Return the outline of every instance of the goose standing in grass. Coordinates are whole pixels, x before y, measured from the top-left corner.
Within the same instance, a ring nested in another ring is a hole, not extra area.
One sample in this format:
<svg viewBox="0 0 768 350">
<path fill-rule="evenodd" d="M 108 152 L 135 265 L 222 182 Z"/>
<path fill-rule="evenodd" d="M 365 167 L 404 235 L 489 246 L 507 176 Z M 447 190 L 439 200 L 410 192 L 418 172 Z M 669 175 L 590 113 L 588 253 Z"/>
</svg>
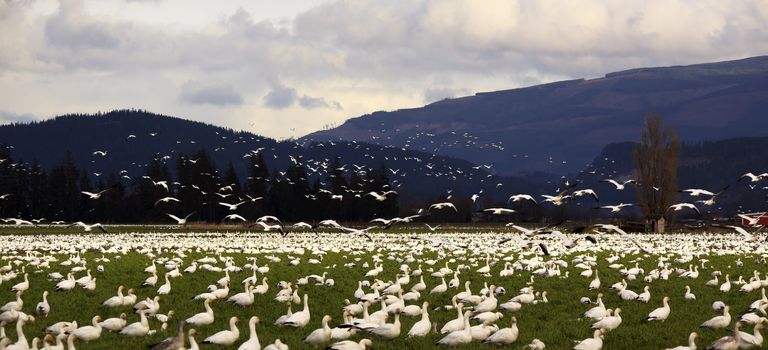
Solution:
<svg viewBox="0 0 768 350">
<path fill-rule="evenodd" d="M 16 284 L 15 285 L 11 287 L 11 291 L 18 292 L 23 292 L 29 289 L 30 285 L 28 277 L 28 273 L 24 273 L 24 281 Z"/>
<path fill-rule="evenodd" d="M 664 350 L 696 350 L 697 348 L 695 341 L 699 336 L 696 332 L 691 332 L 688 338 L 688 346 L 679 346 L 672 348 L 668 348 Z"/>
<path fill-rule="evenodd" d="M 705 350 L 734 350 L 738 349 L 741 339 L 741 335 L 739 329 L 741 325 L 738 321 L 734 327 L 733 334 L 730 336 L 723 337 L 717 340 L 708 346 Z"/>
<path fill-rule="evenodd" d="M 188 340 L 190 344 L 189 348 L 185 349 L 188 350 L 199 350 L 199 347 L 197 343 L 195 338 L 197 334 L 196 330 L 191 328 L 188 332 Z"/>
<path fill-rule="evenodd" d="M 432 327 L 430 320 L 428 311 L 428 307 L 429 303 L 425 301 L 422 305 L 421 312 L 421 319 L 415 323 L 411 328 L 408 333 L 408 337 L 422 337 L 427 335 L 431 331 Z"/>
<path fill-rule="evenodd" d="M 118 317 L 109 318 L 99 323 L 103 328 L 113 332 L 118 332 L 127 325 L 127 316 L 124 312 Z"/>
<path fill-rule="evenodd" d="M 234 316 L 229 319 L 229 330 L 223 330 L 216 333 L 206 338 L 203 342 L 205 344 L 212 344 L 222 346 L 232 346 L 239 337 L 239 330 L 237 326 L 238 318 Z"/>
<path fill-rule="evenodd" d="M 603 331 L 603 334 L 616 329 L 622 323 L 622 319 L 620 314 L 622 309 L 616 308 L 612 316 L 607 316 L 596 322 L 592 325 L 591 329 L 598 329 Z"/>
<path fill-rule="evenodd" d="M 325 344 L 331 341 L 331 337 L 332 331 L 328 324 L 332 319 L 330 315 L 325 315 L 322 319 L 321 323 L 322 327 L 314 330 L 304 339 L 304 343 L 315 345 L 320 345 Z"/>
<path fill-rule="evenodd" d="M 211 299 L 206 299 L 204 302 L 204 306 L 206 311 L 201 313 L 196 314 L 186 319 L 185 322 L 191 325 L 200 326 L 208 325 L 214 323 L 214 313 L 211 307 L 210 308 Z"/>
<path fill-rule="evenodd" d="M 308 294 L 304 294 L 303 300 L 304 306 L 303 310 L 294 313 L 283 322 L 282 325 L 289 326 L 297 328 L 302 328 L 308 324 L 310 320 L 310 311 L 308 301 Z"/>
<path fill-rule="evenodd" d="M 375 335 L 384 339 L 391 340 L 397 338 L 401 334 L 400 312 L 396 311 L 394 318 L 395 318 L 393 323 L 384 323 L 377 327 L 368 330 L 369 333 Z"/>
<path fill-rule="evenodd" d="M 730 291 L 731 287 L 731 282 L 729 278 L 729 274 L 726 274 L 725 278 L 726 280 L 719 288 L 720 291 L 726 293 Z"/>
<path fill-rule="evenodd" d="M 168 273 L 164 274 L 165 282 L 165 283 L 158 288 L 157 293 L 160 295 L 166 295 L 170 293 L 171 289 L 171 284 L 169 279 L 169 275 Z"/>
<path fill-rule="evenodd" d="M 139 310 L 140 321 L 132 323 L 121 329 L 120 334 L 135 337 L 139 337 L 144 336 L 148 334 L 150 330 L 145 310 Z"/>
<path fill-rule="evenodd" d="M 124 304 L 124 298 L 123 291 L 124 287 L 120 284 L 117 291 L 117 295 L 109 298 L 102 303 L 103 306 L 112 307 L 123 306 Z"/>
<path fill-rule="evenodd" d="M 664 322 L 669 316 L 671 311 L 669 304 L 669 297 L 665 296 L 663 299 L 663 306 L 652 311 L 649 314 L 646 318 L 647 321 L 653 321 L 655 320 Z"/>
<path fill-rule="evenodd" d="M 16 291 L 16 300 L 11 302 L 6 303 L 6 304 L 1 307 L 0 306 L 0 311 L 4 312 L 12 310 L 17 311 L 21 311 L 24 303 L 22 297 L 23 293 L 22 291 L 18 291 L 17 293 Z"/>
<path fill-rule="evenodd" d="M 331 345 L 326 348 L 328 350 L 364 350 L 368 347 L 372 347 L 373 343 L 370 339 L 363 339 L 358 342 L 347 340 L 342 341 L 335 343 Z"/>
<path fill-rule="evenodd" d="M 274 343 L 270 344 L 263 348 L 263 350 L 289 350 L 289 347 L 285 344 L 279 339 L 275 339 Z"/>
<path fill-rule="evenodd" d="M 179 350 L 183 349 L 185 344 L 184 337 L 185 334 L 183 329 L 185 322 L 181 321 L 178 326 L 177 334 L 173 337 L 166 338 L 161 342 L 151 346 L 151 350 Z"/>
<path fill-rule="evenodd" d="M 102 328 L 100 324 L 101 318 L 98 314 L 92 318 L 92 325 L 80 327 L 70 332 L 70 334 L 75 335 L 78 340 L 86 341 L 87 342 L 98 339 L 101 336 Z"/>
<path fill-rule="evenodd" d="M 228 301 L 232 303 L 243 307 L 252 305 L 254 302 L 254 293 L 252 293 L 253 285 L 245 285 L 245 291 L 234 295 L 229 297 Z"/>
<path fill-rule="evenodd" d="M 470 321 L 471 311 L 467 311 L 463 316 L 463 322 L 464 324 L 462 329 L 455 330 L 449 333 L 444 337 L 442 339 L 438 340 L 436 344 L 441 345 L 445 345 L 453 347 L 464 344 L 469 344 L 472 340 L 472 334 L 469 319 Z"/>
<path fill-rule="evenodd" d="M 257 332 L 256 331 L 256 326 L 260 321 L 257 316 L 252 316 L 249 321 L 249 328 L 250 334 L 249 339 L 238 347 L 238 350 L 256 350 L 261 349 L 261 347 Z"/>
<path fill-rule="evenodd" d="M 731 316 L 729 312 L 729 306 L 727 305 L 722 308 L 723 312 L 722 315 L 716 316 L 706 321 L 699 326 L 701 328 L 709 328 L 714 330 L 727 328 L 730 324 L 731 320 Z"/>
<path fill-rule="evenodd" d="M 508 328 L 504 328 L 500 329 L 488 337 L 483 340 L 483 343 L 497 345 L 508 345 L 513 343 L 517 340 L 519 333 L 516 316 L 511 316 L 511 326 Z"/>
<path fill-rule="evenodd" d="M 17 342 L 9 346 L 5 349 L 11 349 L 24 350 L 29 349 L 29 344 L 25 335 L 23 327 L 28 322 L 34 322 L 34 317 L 30 316 L 25 317 L 20 317 L 16 320 L 16 324 Z"/>
<path fill-rule="evenodd" d="M 463 303 L 458 303 L 455 308 L 458 314 L 457 318 L 450 321 L 444 324 L 440 331 L 441 334 L 444 334 L 463 329 L 463 326 L 465 323 L 463 311 Z"/>
<path fill-rule="evenodd" d="M 583 340 L 576 344 L 573 348 L 575 350 L 601 350 L 603 345 L 603 332 L 599 329 L 594 331 L 592 338 L 587 338 Z"/>
<path fill-rule="evenodd" d="M 47 318 L 48 315 L 50 311 L 50 305 L 47 300 L 48 292 L 49 291 L 44 291 L 42 296 L 43 300 L 36 305 L 36 310 L 37 314 Z"/>
<path fill-rule="evenodd" d="M 685 287 L 686 291 L 684 295 L 684 298 L 687 300 L 696 300 L 696 296 L 691 292 L 691 290 L 690 286 L 686 285 Z"/>
</svg>

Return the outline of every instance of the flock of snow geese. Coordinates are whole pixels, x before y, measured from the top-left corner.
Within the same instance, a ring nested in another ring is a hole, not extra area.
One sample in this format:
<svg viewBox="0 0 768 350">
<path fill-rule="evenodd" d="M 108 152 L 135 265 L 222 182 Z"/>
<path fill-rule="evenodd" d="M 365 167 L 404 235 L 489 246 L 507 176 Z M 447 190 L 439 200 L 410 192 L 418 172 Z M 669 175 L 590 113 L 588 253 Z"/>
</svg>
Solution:
<svg viewBox="0 0 768 350">
<path fill-rule="evenodd" d="M 759 264 L 768 263 L 768 249 L 738 233 L 664 236 L 626 233 L 614 225 L 600 224 L 573 232 L 561 232 L 556 224 L 533 229 L 509 224 L 509 232 L 432 232 L 407 236 L 345 227 L 329 219 L 318 225 L 303 224 L 288 236 L 250 232 L 224 234 L 182 233 L 7 236 L 1 246 L 0 288 L 14 292 L 14 298 L 0 307 L 0 349 L 75 349 L 78 343 L 97 343 L 105 331 L 132 338 L 152 336 L 157 332 L 169 332 L 169 323 L 176 323 L 176 334 L 150 347 L 154 349 L 198 349 L 206 344 L 243 349 L 281 349 L 326 346 L 330 349 L 366 349 L 376 342 L 440 335 L 435 344 L 446 346 L 480 343 L 503 346 L 517 344 L 520 333 L 517 323 L 526 321 L 521 310 L 533 308 L 542 313 L 552 298 L 562 297 L 564 291 L 541 289 L 547 279 L 564 279 L 597 295 L 572 301 L 574 305 L 589 304 L 584 309 L 562 317 L 590 320 L 593 336 L 574 341 L 573 350 L 602 350 L 604 341 L 629 317 L 661 327 L 670 318 L 701 318 L 701 328 L 725 333 L 706 349 L 746 349 L 763 347 L 761 331 L 766 321 L 768 274 L 763 279 L 758 271 L 731 280 L 729 265 L 744 266 L 740 257 L 753 256 Z M 54 311 L 60 306 L 48 301 L 50 293 L 78 293 L 77 289 L 105 290 L 96 283 L 130 255 L 147 262 L 142 272 L 148 275 L 142 285 L 117 286 L 116 296 L 92 302 L 101 304 L 99 313 L 79 322 Z M 731 316 L 731 306 L 721 301 L 714 302 L 715 316 L 690 314 L 683 302 L 698 303 L 695 292 L 706 288 L 725 296 L 735 294 L 755 301 L 738 316 Z M 174 311 L 163 307 L 169 295 L 184 293 L 179 277 L 204 274 L 209 287 L 193 296 L 200 308 Z M 237 308 L 253 311 L 246 336 L 236 315 L 228 319 L 226 330 L 211 329 L 217 320 L 214 304 L 218 309 Z M 312 295 L 314 288 L 337 289 L 339 315 L 315 313 L 334 300 L 316 300 Z M 291 332 L 302 333 L 303 342 L 291 344 L 259 331 L 265 322 Z M 302 266 L 315 273 L 269 284 L 268 277 L 286 266 Z M 686 280 L 685 290 L 676 295 L 655 295 L 655 284 L 674 279 Z M 644 315 L 622 313 L 622 303 L 659 303 L 659 307 Z M 549 332 L 542 332 L 523 346 L 528 349 L 545 349 Z M 36 334 L 28 341 L 24 328 L 32 322 L 45 322 L 46 334 Z M 288 304 L 287 313 L 275 319 L 265 319 L 258 310 L 280 308 Z M 35 303 L 27 292 L 34 284 L 44 284 L 41 302 Z M 697 349 L 698 329 L 686 335 L 689 343 L 672 349 Z M 710 262 L 710 258 L 719 255 L 737 259 L 719 267 Z M 621 274 L 611 285 L 601 280 L 600 272 Z M 313 226 L 369 238 L 355 239 L 329 231 L 313 232 Z M 453 210 L 451 203 L 435 203 L 429 210 Z M 441 324 L 434 322 L 453 310 L 457 317 Z M 525 276 L 529 281 L 523 285 L 513 285 L 512 276 Z M 400 321 L 405 317 L 419 319 L 407 330 Z M 646 284 L 640 294 L 629 289 L 632 282 Z M 338 290 L 348 278 L 355 278 L 349 290 Z M 341 258 L 333 264 L 322 262 L 327 254 Z M 484 288 L 473 290 L 472 281 L 482 281 Z M 640 263 L 656 265 L 650 272 L 640 267 Z M 4 329 L 16 326 L 13 339 Z M 274 339 L 263 347 L 259 340 L 268 337 Z M 707 270 L 713 279 L 704 282 L 703 272 Z M 301 305 L 300 311 L 290 311 L 293 303 Z M 511 297 L 503 298 L 510 290 L 519 290 Z M 741 330 L 748 326 L 755 328 L 751 334 Z M 412 222 L 417 216 L 396 222 Z M 262 218 L 259 223 L 278 219 Z M 47 278 L 29 279 L 36 274 Z"/>
</svg>

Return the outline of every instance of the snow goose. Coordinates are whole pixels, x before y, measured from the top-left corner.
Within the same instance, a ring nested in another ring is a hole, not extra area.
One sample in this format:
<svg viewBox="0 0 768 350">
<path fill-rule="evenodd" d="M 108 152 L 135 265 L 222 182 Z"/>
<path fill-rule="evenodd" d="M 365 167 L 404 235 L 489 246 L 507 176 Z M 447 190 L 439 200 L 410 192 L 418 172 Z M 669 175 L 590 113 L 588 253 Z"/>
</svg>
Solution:
<svg viewBox="0 0 768 350">
<path fill-rule="evenodd" d="M 207 337 L 203 342 L 205 344 L 213 344 L 221 346 L 229 346 L 233 345 L 235 341 L 239 338 L 239 330 L 237 327 L 238 318 L 234 316 L 229 319 L 229 325 L 230 329 L 226 330 L 220 331 L 211 336 Z"/>
<path fill-rule="evenodd" d="M 37 304 L 35 309 L 38 315 L 40 315 L 44 317 L 47 317 L 50 311 L 50 305 L 47 300 L 48 292 L 49 291 L 44 291 L 42 296 L 43 300 Z"/>
<path fill-rule="evenodd" d="M 651 295 L 649 290 L 649 286 L 645 286 L 644 288 L 644 292 L 640 293 L 636 299 L 635 300 L 642 302 L 647 303 L 650 301 Z"/>
<path fill-rule="evenodd" d="M 103 328 L 113 332 L 118 332 L 127 325 L 127 316 L 124 312 L 118 317 L 109 318 L 99 323 Z"/>
<path fill-rule="evenodd" d="M 98 339 L 101 335 L 102 328 L 100 324 L 101 318 L 98 314 L 92 318 L 92 325 L 80 327 L 70 332 L 70 334 L 74 335 L 79 340 L 85 341 L 87 342 Z"/>
<path fill-rule="evenodd" d="M 113 307 L 120 306 L 124 305 L 124 298 L 123 291 L 124 287 L 120 284 L 117 291 L 117 295 L 109 298 L 102 303 L 103 306 Z"/>
<path fill-rule="evenodd" d="M 243 307 L 252 305 L 254 302 L 254 295 L 252 292 L 253 287 L 250 285 L 245 285 L 245 291 L 234 295 L 229 297 L 228 301 L 232 303 Z"/>
<path fill-rule="evenodd" d="M 408 337 L 419 337 L 426 336 L 432 330 L 432 325 L 429 318 L 428 309 L 429 302 L 423 302 L 421 310 L 421 319 L 415 323 L 411 328 L 408 333 Z"/>
<path fill-rule="evenodd" d="M 600 320 L 592 325 L 591 329 L 597 329 L 602 330 L 604 334 L 616 329 L 622 323 L 622 319 L 620 314 L 622 309 L 616 308 L 612 316 L 608 316 L 604 317 Z"/>
<path fill-rule="evenodd" d="M 436 342 L 439 345 L 456 346 L 464 344 L 469 344 L 472 340 L 472 333 L 469 321 L 471 315 L 471 311 L 467 311 L 463 316 L 463 327 L 453 331 L 449 333 L 444 337 Z"/>
<path fill-rule="evenodd" d="M 189 348 L 186 349 L 188 350 L 199 350 L 199 347 L 196 341 L 195 337 L 197 333 L 195 329 L 190 329 L 188 332 L 188 340 L 190 344 Z"/>
<path fill-rule="evenodd" d="M 24 273 L 24 281 L 17 284 L 11 287 L 11 291 L 18 292 L 23 292 L 29 289 L 30 284 L 28 278 L 28 273 Z"/>
<path fill-rule="evenodd" d="M 54 324 L 46 328 L 46 332 L 56 335 L 62 334 L 68 331 L 70 331 L 78 328 L 78 324 L 77 321 L 69 322 L 62 321 Z"/>
<path fill-rule="evenodd" d="M 494 332 L 498 331 L 499 327 L 491 322 L 487 321 L 475 326 L 472 326 L 470 330 L 472 335 L 472 340 L 479 341 L 483 341 Z"/>
<path fill-rule="evenodd" d="M 731 288 L 731 283 L 729 278 L 729 274 L 726 274 L 725 278 L 726 280 L 719 288 L 720 291 L 723 292 L 729 292 Z"/>
<path fill-rule="evenodd" d="M 663 299 L 663 306 L 652 311 L 649 314 L 646 318 L 647 321 L 652 321 L 656 320 L 664 322 L 669 316 L 671 311 L 670 307 L 668 303 L 670 298 L 666 295 Z"/>
<path fill-rule="evenodd" d="M 256 350 L 261 348 L 260 342 L 256 330 L 256 326 L 259 322 L 259 318 L 256 316 L 252 316 L 249 321 L 249 327 L 250 335 L 249 339 L 238 347 L 238 350 Z"/>
<path fill-rule="evenodd" d="M 325 315 L 322 319 L 321 323 L 322 327 L 318 329 L 313 330 L 304 340 L 304 342 L 310 344 L 315 345 L 319 345 L 328 343 L 331 339 L 332 331 L 328 324 L 332 320 L 331 316 Z"/>
<path fill-rule="evenodd" d="M 463 329 L 463 326 L 465 322 L 464 318 L 463 309 L 463 304 L 459 303 L 456 307 L 458 314 L 457 318 L 450 321 L 444 324 L 440 331 L 441 334 L 444 334 Z"/>
<path fill-rule="evenodd" d="M 729 306 L 727 305 L 723 307 L 723 314 L 718 316 L 713 317 L 703 323 L 698 327 L 703 328 L 709 328 L 714 330 L 727 328 L 730 324 L 731 320 L 731 316 L 729 312 Z"/>
<path fill-rule="evenodd" d="M 687 300 L 696 300 L 696 296 L 691 292 L 691 288 L 687 285 L 685 287 L 686 291 L 684 295 L 684 298 Z"/>
<path fill-rule="evenodd" d="M 58 290 L 69 290 L 73 289 L 76 285 L 75 279 L 73 275 L 69 273 L 66 280 L 61 281 L 56 284 L 55 289 Z"/>
<path fill-rule="evenodd" d="M 23 296 L 23 291 L 19 291 L 17 292 L 16 293 L 16 300 L 11 302 L 6 303 L 6 304 L 1 307 L 0 306 L 0 311 L 4 311 L 3 312 L 12 310 L 17 311 L 21 311 L 24 303 L 23 304 L 22 294 Z"/>
<path fill-rule="evenodd" d="M 170 293 L 171 289 L 171 284 L 169 278 L 169 273 L 166 273 L 165 275 L 164 273 L 165 283 L 158 288 L 157 293 L 160 295 L 166 295 Z"/>
<path fill-rule="evenodd" d="M 145 310 L 139 310 L 140 321 L 132 323 L 120 330 L 119 334 L 136 337 L 144 336 L 148 334 L 150 329 L 148 323 L 145 313 Z"/>
<path fill-rule="evenodd" d="M 484 343 L 498 345 L 508 345 L 513 343 L 517 340 L 519 333 L 516 317 L 512 316 L 511 319 L 511 326 L 508 328 L 504 328 L 500 329 L 493 334 L 483 340 Z"/>
<path fill-rule="evenodd" d="M 214 321 L 214 313 L 211 307 L 210 308 L 211 299 L 206 299 L 204 302 L 204 306 L 206 311 L 201 313 L 196 314 L 186 319 L 186 323 L 193 325 L 200 326 L 212 324 Z"/>
<path fill-rule="evenodd" d="M 23 328 L 26 322 L 34 322 L 34 317 L 29 316 L 27 317 L 19 317 L 16 321 L 16 328 L 17 338 L 18 338 L 17 342 L 12 345 L 8 346 L 7 349 L 11 349 L 24 350 L 29 349 L 29 344 L 26 337 L 24 333 L 24 329 Z"/>
<path fill-rule="evenodd" d="M 128 290 L 128 295 L 124 295 L 123 300 L 123 306 L 126 306 L 135 304 L 137 300 L 134 289 L 132 289 L 132 288 Z"/>
<path fill-rule="evenodd" d="M 581 341 L 573 347 L 574 350 L 601 350 L 603 345 L 603 334 L 600 329 L 595 330 L 592 338 L 588 338 Z"/>
<path fill-rule="evenodd" d="M 364 350 L 368 347 L 372 347 L 372 341 L 368 339 L 363 339 L 358 342 L 347 340 L 341 341 L 333 344 L 325 349 L 332 350 Z"/>
<path fill-rule="evenodd" d="M 303 300 L 304 306 L 303 310 L 294 313 L 283 322 L 282 325 L 289 326 L 297 328 L 302 328 L 308 324 L 310 319 L 310 311 L 308 301 L 308 294 L 304 294 Z"/>
</svg>

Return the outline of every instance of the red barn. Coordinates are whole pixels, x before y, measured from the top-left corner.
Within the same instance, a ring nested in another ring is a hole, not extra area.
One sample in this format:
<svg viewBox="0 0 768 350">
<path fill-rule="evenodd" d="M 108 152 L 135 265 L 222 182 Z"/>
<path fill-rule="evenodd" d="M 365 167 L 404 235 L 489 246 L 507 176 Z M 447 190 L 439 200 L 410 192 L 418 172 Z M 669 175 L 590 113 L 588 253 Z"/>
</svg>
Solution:
<svg viewBox="0 0 768 350">
<path fill-rule="evenodd" d="M 762 212 L 763 213 L 758 213 L 740 214 L 742 221 L 742 226 L 761 226 L 768 225 L 768 213 Z M 757 219 L 757 222 L 751 225 L 750 224 L 750 219 Z"/>
</svg>

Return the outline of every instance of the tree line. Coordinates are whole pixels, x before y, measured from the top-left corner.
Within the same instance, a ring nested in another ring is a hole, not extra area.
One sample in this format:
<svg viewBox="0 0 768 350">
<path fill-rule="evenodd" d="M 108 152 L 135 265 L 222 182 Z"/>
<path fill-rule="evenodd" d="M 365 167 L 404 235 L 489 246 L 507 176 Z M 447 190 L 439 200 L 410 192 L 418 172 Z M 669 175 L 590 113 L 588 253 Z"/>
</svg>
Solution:
<svg viewBox="0 0 768 350">
<path fill-rule="evenodd" d="M 219 222 L 228 214 L 236 213 L 252 221 L 263 215 L 274 215 L 285 221 L 315 221 L 329 218 L 346 221 L 366 221 L 376 217 L 391 217 L 399 214 L 398 196 L 389 196 L 385 201 L 378 201 L 365 193 L 391 190 L 391 184 L 383 165 L 378 169 L 345 170 L 338 156 L 325 176 L 309 176 L 304 166 L 294 161 L 287 169 L 270 171 L 261 153 L 250 157 L 245 179 L 241 179 L 231 161 L 220 170 L 206 149 L 190 154 L 179 154 L 173 159 L 156 158 L 141 166 L 143 173 L 137 175 L 126 172 L 95 175 L 77 167 L 73 153 L 68 151 L 57 165 L 48 171 L 36 162 L 29 164 L 13 158 L 11 146 L 2 146 L 0 150 L 0 197 L 0 217 L 36 219 L 45 218 L 44 222 L 61 221 L 69 222 L 76 221 L 114 223 L 153 223 L 174 222 L 165 213 L 182 217 L 194 212 L 189 221 Z M 235 211 L 231 211 L 219 202 L 234 204 L 244 202 Z M 97 200 L 81 192 L 96 193 L 108 188 Z M 166 197 L 178 199 L 165 202 L 159 200 Z"/>
</svg>

